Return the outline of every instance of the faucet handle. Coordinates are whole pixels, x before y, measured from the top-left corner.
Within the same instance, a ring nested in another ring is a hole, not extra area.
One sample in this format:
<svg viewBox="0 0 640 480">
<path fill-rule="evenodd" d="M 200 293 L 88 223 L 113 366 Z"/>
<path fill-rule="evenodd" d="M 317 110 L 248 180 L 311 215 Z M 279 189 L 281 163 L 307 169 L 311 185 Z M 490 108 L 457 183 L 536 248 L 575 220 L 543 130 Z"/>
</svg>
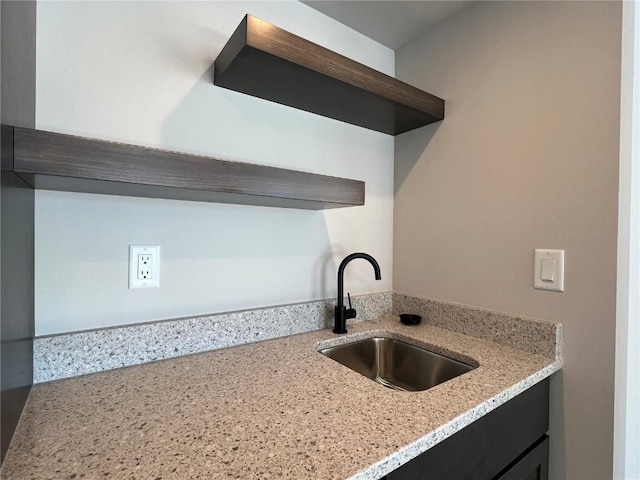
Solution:
<svg viewBox="0 0 640 480">
<path fill-rule="evenodd" d="M 345 314 L 345 318 L 348 319 L 355 318 L 356 316 L 356 311 L 352 306 L 350 295 L 349 291 L 347 294 L 348 298 L 349 307 L 346 311 Z"/>
</svg>

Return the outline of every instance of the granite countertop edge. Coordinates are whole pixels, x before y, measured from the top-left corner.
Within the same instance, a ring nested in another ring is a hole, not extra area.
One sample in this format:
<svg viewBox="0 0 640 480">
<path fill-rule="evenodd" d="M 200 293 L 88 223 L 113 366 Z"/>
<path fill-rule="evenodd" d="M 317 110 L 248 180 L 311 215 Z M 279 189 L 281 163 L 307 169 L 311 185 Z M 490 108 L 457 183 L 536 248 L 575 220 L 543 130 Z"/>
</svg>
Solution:
<svg viewBox="0 0 640 480">
<path fill-rule="evenodd" d="M 542 381 L 561 369 L 563 361 L 559 359 L 525 379 L 464 413 L 452 420 L 429 432 L 417 440 L 399 449 L 391 455 L 348 478 L 347 480 L 377 480 L 395 470 L 461 430 L 480 418 L 499 407 L 534 385 Z"/>
<path fill-rule="evenodd" d="M 34 387 L 1 471 L 8 479 L 48 478 L 53 464 L 63 479 L 92 468 L 107 471 L 119 466 L 118 478 L 145 467 L 145 473 L 159 475 L 171 458 L 184 458 L 194 473 L 182 478 L 193 478 L 197 472 L 207 472 L 208 478 L 266 478 L 265 472 L 278 478 L 329 478 L 355 480 L 378 480 L 562 368 L 562 358 L 544 356 L 423 323 L 416 327 L 403 326 L 394 315 L 352 324 L 347 335 L 336 335 L 327 329 L 62 380 L 44 383 Z M 470 359 L 480 365 L 475 370 L 423 392 L 397 392 L 385 388 L 316 352 L 321 348 L 379 334 L 384 333 L 461 360 Z M 149 427 L 154 432 L 138 450 L 113 453 L 112 445 L 123 441 L 123 435 L 142 435 Z M 199 460 L 210 445 L 216 445 L 205 464 Z M 167 443 L 166 438 L 181 438 L 190 437 L 188 443 Z M 195 431 L 206 436 L 199 442 L 191 442 Z M 549 322 L 549 329 L 561 329 L 560 324 Z M 206 410 L 219 412 L 215 418 L 206 415 Z M 139 466 L 130 464 L 134 456 L 142 462 Z M 302 449 L 308 459 L 296 456 Z M 90 462 L 86 456 L 86 448 L 92 452 Z M 78 430 L 79 422 L 90 422 Z M 559 334 L 553 342 L 562 342 Z"/>
</svg>

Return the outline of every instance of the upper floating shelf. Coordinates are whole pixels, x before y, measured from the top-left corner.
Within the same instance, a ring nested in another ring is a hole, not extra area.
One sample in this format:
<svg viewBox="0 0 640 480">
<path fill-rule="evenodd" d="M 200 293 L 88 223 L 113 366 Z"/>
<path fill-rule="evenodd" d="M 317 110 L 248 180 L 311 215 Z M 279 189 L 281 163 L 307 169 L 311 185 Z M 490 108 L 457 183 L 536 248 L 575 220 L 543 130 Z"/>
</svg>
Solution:
<svg viewBox="0 0 640 480">
<path fill-rule="evenodd" d="M 375 70 L 252 16 L 246 15 L 215 61 L 214 83 L 219 86 L 374 130 L 395 135 L 444 119 L 444 100 Z"/>
<path fill-rule="evenodd" d="M 284 207 L 316 210 L 360 205 L 364 204 L 364 182 L 360 181 L 224 160 L 56 133 L 2 125 L 2 169 L 13 171 L 34 188 L 68 191 L 253 205 Z"/>
</svg>

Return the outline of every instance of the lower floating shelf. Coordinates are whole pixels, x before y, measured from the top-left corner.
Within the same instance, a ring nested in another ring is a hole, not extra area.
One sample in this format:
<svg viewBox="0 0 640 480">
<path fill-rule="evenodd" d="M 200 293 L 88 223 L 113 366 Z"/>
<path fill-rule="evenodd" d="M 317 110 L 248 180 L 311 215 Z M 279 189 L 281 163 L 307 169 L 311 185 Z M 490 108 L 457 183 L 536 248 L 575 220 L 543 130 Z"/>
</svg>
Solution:
<svg viewBox="0 0 640 480">
<path fill-rule="evenodd" d="M 2 169 L 13 171 L 34 188 L 40 189 L 199 201 L 318 210 L 364 205 L 364 182 L 360 181 L 193 155 L 43 131 L 2 125 L 2 138 L 3 147 Z"/>
</svg>

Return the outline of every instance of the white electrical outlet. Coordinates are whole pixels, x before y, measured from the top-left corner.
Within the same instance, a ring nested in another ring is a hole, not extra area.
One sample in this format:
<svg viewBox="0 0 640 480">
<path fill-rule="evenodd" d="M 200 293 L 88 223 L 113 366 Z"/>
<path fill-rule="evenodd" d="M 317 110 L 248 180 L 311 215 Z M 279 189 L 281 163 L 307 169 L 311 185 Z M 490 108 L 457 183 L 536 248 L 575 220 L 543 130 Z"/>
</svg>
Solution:
<svg viewBox="0 0 640 480">
<path fill-rule="evenodd" d="M 160 245 L 150 246 L 137 246 L 131 245 L 129 259 L 129 289 L 144 288 L 155 288 L 159 287 L 160 270 L 160 263 L 159 259 L 160 253 Z"/>
</svg>

